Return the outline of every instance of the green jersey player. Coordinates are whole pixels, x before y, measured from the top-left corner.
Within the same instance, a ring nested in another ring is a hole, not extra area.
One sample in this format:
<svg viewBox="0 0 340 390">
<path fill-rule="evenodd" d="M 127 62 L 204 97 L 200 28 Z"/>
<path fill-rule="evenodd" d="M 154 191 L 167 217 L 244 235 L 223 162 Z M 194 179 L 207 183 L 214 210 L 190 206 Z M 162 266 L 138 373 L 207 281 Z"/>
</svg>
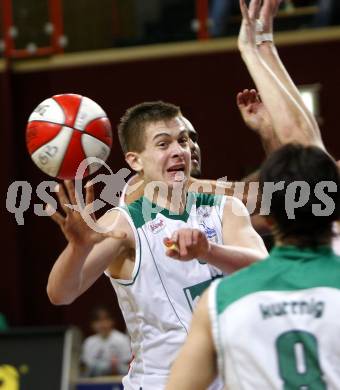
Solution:
<svg viewBox="0 0 340 390">
<path fill-rule="evenodd" d="M 318 147 L 289 144 L 277 151 L 269 158 L 260 171 L 261 182 L 283 183 L 281 189 L 273 193 L 271 204 L 271 214 L 269 218 L 275 238 L 276 246 L 267 259 L 213 285 L 202 298 L 193 317 L 191 332 L 174 366 L 167 390 L 204 390 L 218 371 L 221 375 L 228 389 L 338 389 L 340 381 L 340 343 L 336 341 L 340 330 L 340 320 L 338 315 L 340 308 L 340 258 L 331 250 L 332 225 L 340 216 L 340 177 L 335 162 Z M 304 189 L 299 194 L 291 188 Z M 300 207 L 295 208 L 297 202 L 298 197 Z"/>
</svg>

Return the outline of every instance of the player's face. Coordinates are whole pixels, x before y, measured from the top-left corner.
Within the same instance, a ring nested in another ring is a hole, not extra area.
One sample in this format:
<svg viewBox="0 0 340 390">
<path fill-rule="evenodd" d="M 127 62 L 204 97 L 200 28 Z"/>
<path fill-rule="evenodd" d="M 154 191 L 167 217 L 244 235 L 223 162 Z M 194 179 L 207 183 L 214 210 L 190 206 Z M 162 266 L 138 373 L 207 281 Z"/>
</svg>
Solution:
<svg viewBox="0 0 340 390">
<path fill-rule="evenodd" d="M 171 187 L 177 184 L 182 183 L 188 179 L 190 175 L 191 165 L 191 154 L 189 144 L 189 140 L 188 131 L 182 120 L 178 117 L 168 120 L 151 123 L 146 126 L 145 133 L 145 149 L 139 155 L 142 165 L 142 169 L 144 178 L 147 182 L 154 181 L 159 181 L 164 182 Z"/>
<path fill-rule="evenodd" d="M 185 125 L 188 130 L 190 140 L 189 144 L 191 152 L 191 176 L 197 178 L 201 177 L 201 153 L 200 148 L 197 141 L 198 141 L 198 135 L 195 129 L 192 124 L 186 117 L 182 117 L 181 120 L 182 119 Z"/>
<path fill-rule="evenodd" d="M 199 178 L 201 175 L 201 153 L 200 148 L 197 141 L 198 141 L 198 135 L 195 129 L 193 128 L 189 130 L 189 134 L 190 142 L 189 142 L 191 153 L 191 176 L 195 178 Z"/>
</svg>

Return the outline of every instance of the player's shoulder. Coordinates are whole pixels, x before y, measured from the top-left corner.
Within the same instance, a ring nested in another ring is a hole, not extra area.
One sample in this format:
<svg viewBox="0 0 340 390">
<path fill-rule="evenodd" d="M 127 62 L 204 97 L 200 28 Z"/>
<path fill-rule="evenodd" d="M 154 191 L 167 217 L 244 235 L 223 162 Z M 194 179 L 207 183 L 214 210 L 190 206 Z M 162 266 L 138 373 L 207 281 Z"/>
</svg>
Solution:
<svg viewBox="0 0 340 390">
<path fill-rule="evenodd" d="M 120 210 L 131 218 L 135 227 L 138 228 L 142 226 L 146 223 L 147 219 L 146 217 L 149 213 L 147 212 L 152 208 L 151 204 L 145 197 L 141 196 L 141 197 L 129 204 L 125 204 L 125 205 L 119 207 Z"/>
<path fill-rule="evenodd" d="M 217 306 L 220 311 L 236 301 L 250 294 L 268 289 L 268 282 L 271 278 L 271 274 L 276 272 L 268 258 L 267 259 L 257 262 L 231 275 L 216 281 L 213 286 Z"/>
<path fill-rule="evenodd" d="M 105 213 L 102 217 L 98 219 L 98 223 L 101 227 L 105 227 L 110 226 L 115 222 L 119 222 L 120 227 L 124 227 L 124 225 L 129 226 L 128 221 L 121 208 L 113 208 Z"/>
<path fill-rule="evenodd" d="M 225 196 L 225 205 L 224 209 L 225 213 L 232 213 L 237 216 L 249 216 L 249 213 L 246 207 L 240 199 L 236 197 L 232 196 Z"/>
</svg>

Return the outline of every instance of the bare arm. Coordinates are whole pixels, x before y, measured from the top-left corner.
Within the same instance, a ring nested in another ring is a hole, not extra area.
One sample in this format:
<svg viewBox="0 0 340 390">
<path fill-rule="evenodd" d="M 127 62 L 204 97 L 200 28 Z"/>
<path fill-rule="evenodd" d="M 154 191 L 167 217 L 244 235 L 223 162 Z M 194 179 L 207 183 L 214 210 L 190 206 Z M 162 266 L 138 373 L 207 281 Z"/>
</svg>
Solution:
<svg viewBox="0 0 340 390">
<path fill-rule="evenodd" d="M 217 375 L 217 359 L 211 329 L 208 308 L 208 295 L 206 291 L 202 296 L 197 306 L 193 315 L 190 331 L 185 343 L 173 365 L 170 375 L 169 381 L 165 390 L 205 390 L 212 382 Z"/>
<path fill-rule="evenodd" d="M 303 132 L 309 132 L 313 125 L 308 117 L 295 100 L 283 84 L 263 60 L 259 54 L 255 41 L 255 28 L 256 16 L 259 12 L 260 0 L 251 0 L 249 11 L 247 8 L 244 0 L 240 0 L 240 5 L 243 19 L 239 37 L 239 47 L 244 61 L 257 87 L 265 106 L 269 113 L 272 123 L 280 142 L 294 142 L 292 128 L 297 129 Z"/>
<path fill-rule="evenodd" d="M 247 210 L 240 200 L 229 197 L 226 203 L 223 214 L 223 246 L 212 243 L 211 252 L 206 260 L 224 271 L 224 272 L 231 273 L 266 257 L 268 253 L 261 237 L 257 234 L 252 225 Z"/>
<path fill-rule="evenodd" d="M 197 229 L 182 229 L 175 232 L 165 243 L 168 247 L 166 254 L 170 257 L 184 261 L 191 260 L 196 258 L 207 262 L 217 267 L 227 273 L 231 273 L 266 257 L 268 254 L 264 244 L 260 236 L 256 233 L 251 224 L 249 215 L 245 207 L 239 199 L 229 197 L 224 209 L 222 225 L 223 229 L 223 245 L 221 245 L 209 242 L 203 232 Z"/>
<path fill-rule="evenodd" d="M 85 221 L 86 218 L 94 218 L 87 214 L 81 212 L 69 210 L 64 204 L 76 204 L 73 185 L 67 181 L 68 196 L 61 185 L 60 187 L 58 197 L 66 216 L 64 218 L 59 212 L 55 213 L 52 217 L 59 225 L 65 236 L 68 241 L 68 245 L 55 262 L 48 279 L 47 292 L 51 302 L 58 305 L 71 303 L 94 283 L 104 271 L 112 263 L 122 250 L 131 245 L 131 233 L 127 221 L 116 211 L 107 214 L 98 221 L 98 226 L 105 227 L 110 226 L 110 231 L 106 233 L 100 233 L 91 228 Z M 93 188 L 87 188 L 87 205 L 91 205 L 93 198 Z"/>
<path fill-rule="evenodd" d="M 258 49 L 261 57 L 294 99 L 304 112 L 309 119 L 312 126 L 306 128 L 304 132 L 299 131 L 295 128 L 291 129 L 295 132 L 294 137 L 296 141 L 305 144 L 312 144 L 324 148 L 319 127 L 315 118 L 305 105 L 298 89 L 288 73 L 279 56 L 277 49 L 272 41 L 266 41 L 258 46 Z M 266 0 L 263 5 L 260 12 L 260 18 L 263 28 L 263 33 L 268 34 L 273 34 L 273 21 L 278 9 L 281 0 Z"/>
</svg>

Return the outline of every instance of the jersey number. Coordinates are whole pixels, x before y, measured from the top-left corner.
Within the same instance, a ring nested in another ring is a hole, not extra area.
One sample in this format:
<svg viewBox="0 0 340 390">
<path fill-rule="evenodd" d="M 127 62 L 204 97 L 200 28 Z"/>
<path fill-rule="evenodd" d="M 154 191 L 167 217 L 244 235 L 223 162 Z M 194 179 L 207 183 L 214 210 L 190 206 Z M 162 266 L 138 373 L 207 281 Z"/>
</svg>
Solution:
<svg viewBox="0 0 340 390">
<path fill-rule="evenodd" d="M 318 356 L 318 350 L 317 339 L 310 333 L 302 331 L 290 331 L 280 335 L 276 341 L 276 347 L 278 355 L 278 359 L 280 375 L 284 383 L 284 390 L 325 390 L 327 387 L 322 377 L 323 374 L 320 367 Z"/>
</svg>

